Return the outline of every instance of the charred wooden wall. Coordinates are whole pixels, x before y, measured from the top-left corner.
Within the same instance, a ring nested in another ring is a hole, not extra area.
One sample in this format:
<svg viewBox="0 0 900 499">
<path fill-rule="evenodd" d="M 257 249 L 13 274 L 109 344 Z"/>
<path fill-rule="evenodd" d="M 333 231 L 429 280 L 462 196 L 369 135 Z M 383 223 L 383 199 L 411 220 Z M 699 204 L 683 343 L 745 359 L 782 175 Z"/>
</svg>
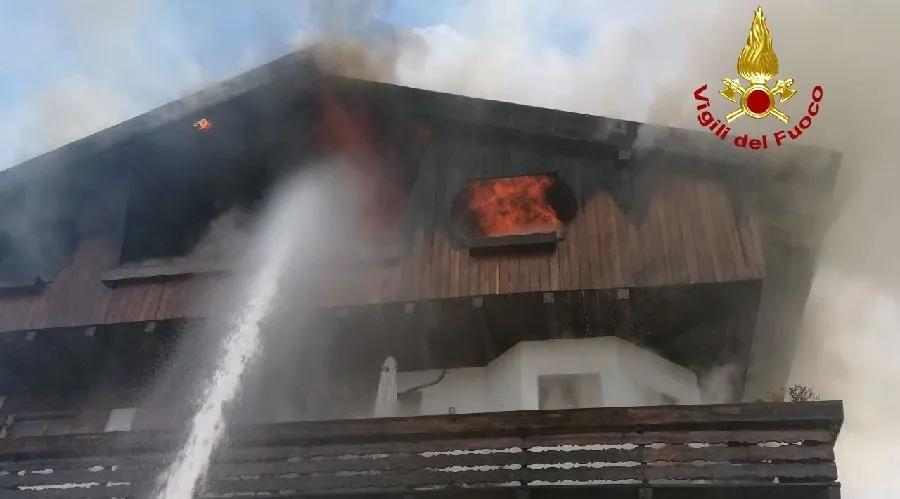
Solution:
<svg viewBox="0 0 900 499">
<path fill-rule="evenodd" d="M 647 287 L 712 282 L 756 280 L 763 278 L 763 262 L 758 231 L 751 215 L 742 216 L 725 185 L 718 181 L 675 171 L 661 171 L 652 185 L 639 185 L 623 179 L 610 184 L 610 175 L 618 179 L 622 174 L 608 161 L 569 157 L 489 145 L 472 147 L 464 154 L 454 153 L 450 142 L 432 148 L 409 203 L 410 231 L 399 258 L 382 261 L 357 262 L 332 275 L 322 289 L 322 306 L 336 306 L 542 291 Z M 45 288 L 0 296 L 0 332 L 96 324 L 157 320 L 204 315 L 199 298 L 219 281 L 212 275 L 148 278 L 111 286 L 101 282 L 105 271 L 118 265 L 120 252 L 116 237 L 98 237 L 81 241 L 72 261 Z M 466 179 L 482 176 L 522 174 L 531 171 L 555 171 L 577 193 L 579 212 L 555 247 L 548 251 L 517 248 L 478 256 L 454 237 L 449 208 Z M 645 200 L 646 210 L 623 209 L 622 195 Z"/>
<path fill-rule="evenodd" d="M 0 295 L 0 331 L 30 330 L 85 325 L 146 321 L 195 316 L 199 315 L 196 298 L 209 288 L 210 278 L 199 277 L 162 280 L 150 278 L 139 283 L 110 287 L 102 282 L 103 271 L 118 265 L 119 249 L 113 237 L 99 237 L 82 241 L 72 261 L 56 276 L 55 280 L 40 290 Z"/>
<path fill-rule="evenodd" d="M 335 274 L 327 285 L 329 304 L 354 304 L 542 291 L 641 287 L 762 279 L 764 266 L 760 235 L 752 215 L 726 182 L 697 168 L 682 167 L 674 157 L 669 165 L 623 166 L 612 159 L 568 152 L 557 145 L 532 145 L 524 137 L 508 143 L 488 137 L 462 137 L 449 133 L 435 136 L 410 199 L 410 234 L 406 254 L 393 261 L 354 266 L 342 274 Z M 561 240 L 548 251 L 523 247 L 485 254 L 475 254 L 456 236 L 451 215 L 452 204 L 468 179 L 531 174 L 553 172 L 574 190 L 580 209 Z"/>
</svg>

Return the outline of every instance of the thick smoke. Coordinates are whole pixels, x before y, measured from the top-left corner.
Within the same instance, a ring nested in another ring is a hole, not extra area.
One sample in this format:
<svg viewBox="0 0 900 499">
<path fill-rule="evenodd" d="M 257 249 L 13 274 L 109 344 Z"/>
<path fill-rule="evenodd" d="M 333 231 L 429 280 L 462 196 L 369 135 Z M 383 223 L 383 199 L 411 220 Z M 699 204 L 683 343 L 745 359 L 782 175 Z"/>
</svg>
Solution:
<svg viewBox="0 0 900 499">
<path fill-rule="evenodd" d="M 763 4 L 784 78 L 793 77 L 800 92 L 784 109 L 798 117 L 802 112 L 807 89 L 818 83 L 826 89 L 822 112 L 802 138 L 803 144 L 824 146 L 844 153 L 837 191 L 838 207 L 822 246 L 803 326 L 804 334 L 793 365 L 792 381 L 811 385 L 824 398 L 844 399 L 847 419 L 839 443 L 839 468 L 847 497 L 890 497 L 900 490 L 891 465 L 900 461 L 900 447 L 891 439 L 900 429 L 895 419 L 900 399 L 892 383 L 900 373 L 896 331 L 900 325 L 900 270 L 894 259 L 898 244 L 894 221 L 900 217 L 900 202 L 893 190 L 900 179 L 892 144 L 900 119 L 895 112 L 900 75 L 890 59 L 900 48 L 900 33 L 895 29 L 900 3 L 806 1 Z M 722 76 L 735 76 L 735 66 L 756 3 L 711 1 L 644 3 L 569 1 L 563 8 L 557 1 L 470 2 L 454 24 L 394 32 L 374 45 L 378 53 L 361 58 L 351 42 L 344 42 L 344 50 L 325 60 L 347 74 L 435 90 L 697 130 L 692 92 L 701 83 L 710 83 L 712 96 Z M 379 10 L 357 17 L 336 14 L 362 11 L 331 1 L 332 8 L 311 14 L 341 21 L 323 25 L 321 33 L 305 30 L 297 40 L 300 46 L 335 35 L 344 40 L 365 31 Z M 547 42 L 553 24 L 575 25 L 584 42 L 565 50 Z M 163 75 L 161 86 L 172 87 L 172 72 L 159 67 L 138 73 L 135 79 Z M 203 78 L 186 63 L 178 77 L 196 84 Z M 748 132 L 770 130 L 771 124 L 742 121 Z M 129 98 L 111 98 L 120 107 L 131 110 Z M 731 110 L 720 101 L 713 110 L 719 117 Z M 53 120 L 37 112 L 34 124 Z M 642 139 L 651 143 L 659 138 L 645 133 Z M 124 57 L 102 57 L 105 64 Z M 110 71 L 130 71 L 123 65 Z M 108 18 L 108 11 L 91 18 Z"/>
<path fill-rule="evenodd" d="M 898 124 L 896 90 L 900 74 L 884 57 L 900 48 L 900 35 L 892 25 L 900 16 L 900 6 L 892 3 L 848 3 L 804 1 L 764 6 L 782 68 L 779 77 L 793 77 L 801 92 L 785 110 L 801 116 L 808 89 L 819 83 L 826 89 L 823 110 L 802 138 L 805 145 L 821 145 L 844 153 L 837 191 L 839 211 L 832 219 L 822 247 L 804 324 L 804 336 L 793 364 L 792 381 L 811 385 L 824 398 L 845 400 L 846 421 L 837 452 L 846 497 L 889 497 L 900 490 L 890 464 L 900 461 L 900 449 L 892 438 L 900 428 L 894 417 L 900 407 L 900 398 L 892 383 L 900 373 L 896 332 L 900 324 L 900 267 L 896 263 L 897 236 L 893 223 L 900 214 L 900 202 L 893 190 L 900 180 L 892 146 Z M 693 129 L 697 126 L 691 91 L 704 82 L 715 88 L 723 76 L 734 76 L 736 58 L 743 47 L 755 2 L 705 2 L 656 4 L 630 22 L 622 22 L 611 4 L 581 3 L 566 6 L 565 20 L 586 29 L 586 42 L 580 50 L 568 54 L 544 43 L 535 33 L 548 12 L 559 6 L 550 2 L 493 2 L 472 8 L 471 21 L 456 29 L 443 26 L 414 30 L 396 49 L 396 82 L 423 88 Z M 743 121 L 749 132 L 771 125 Z M 713 106 L 717 116 L 731 111 L 724 105 Z"/>
<path fill-rule="evenodd" d="M 900 48 L 900 37 L 890 24 L 900 16 L 900 6 L 884 3 L 861 8 L 855 4 L 796 2 L 764 6 L 781 65 L 781 78 L 793 77 L 800 92 L 784 109 L 799 117 L 811 86 L 819 84 L 826 88 L 822 112 L 802 138 L 805 145 L 820 145 L 844 153 L 836 195 L 836 209 L 821 249 L 803 327 L 803 337 L 793 363 L 791 381 L 811 385 L 823 399 L 844 399 L 847 418 L 838 448 L 839 468 L 847 497 L 886 497 L 899 491 L 888 464 L 899 461 L 897 446 L 888 438 L 900 429 L 892 417 L 900 406 L 900 399 L 890 384 L 897 374 L 895 330 L 900 326 L 899 268 L 892 257 L 898 244 L 889 224 L 900 214 L 900 203 L 891 191 L 900 174 L 892 161 L 890 143 L 899 118 L 889 112 L 898 103 L 893 93 L 900 79 L 878 52 Z M 325 68 L 342 74 L 454 93 L 697 130 L 692 90 L 709 82 L 712 96 L 723 76 L 735 76 L 735 61 L 744 43 L 755 2 L 663 3 L 629 17 L 610 4 L 575 2 L 562 9 L 550 1 L 475 3 L 453 28 L 445 25 L 396 32 L 366 45 L 351 40 L 371 19 L 363 16 L 351 22 L 334 3 L 318 15 L 342 21 L 323 33 L 304 32 L 297 40 L 299 47 L 329 39 L 318 58 Z M 581 47 L 565 51 L 545 41 L 547 24 L 562 23 L 579 27 L 585 39 Z M 730 384 L 727 367 L 703 383 L 710 401 Z M 662 138 L 654 128 L 644 127 L 639 140 L 646 146 Z M 771 123 L 742 122 L 748 132 L 771 131 Z M 714 113 L 721 116 L 732 109 L 714 101 Z"/>
</svg>

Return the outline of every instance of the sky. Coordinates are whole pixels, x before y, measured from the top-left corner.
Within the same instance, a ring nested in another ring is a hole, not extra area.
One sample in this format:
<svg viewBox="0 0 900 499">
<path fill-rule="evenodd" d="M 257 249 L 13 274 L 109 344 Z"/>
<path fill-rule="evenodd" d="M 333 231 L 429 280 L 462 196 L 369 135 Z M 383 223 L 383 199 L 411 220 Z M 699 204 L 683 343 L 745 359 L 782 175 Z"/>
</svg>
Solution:
<svg viewBox="0 0 900 499">
<path fill-rule="evenodd" d="M 39 154 L 261 64 L 297 48 L 297 39 L 308 33 L 335 32 L 374 39 L 396 29 L 405 30 L 440 27 L 457 30 L 467 22 L 460 13 L 473 11 L 473 0 L 455 2 L 403 0 L 388 1 L 220 0 L 185 1 L 177 0 L 0 0 L 0 126 L 0 170 Z M 587 25 L 576 16 L 553 16 L 533 25 L 533 33 L 545 44 L 571 54 L 580 51 L 587 39 Z"/>
</svg>

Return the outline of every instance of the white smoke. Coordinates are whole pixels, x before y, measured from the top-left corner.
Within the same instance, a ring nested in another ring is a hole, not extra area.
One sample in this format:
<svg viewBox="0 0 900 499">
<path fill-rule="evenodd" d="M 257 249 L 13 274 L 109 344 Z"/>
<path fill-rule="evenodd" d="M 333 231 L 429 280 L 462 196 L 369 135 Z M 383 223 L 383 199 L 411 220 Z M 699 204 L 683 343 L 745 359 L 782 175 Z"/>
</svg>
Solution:
<svg viewBox="0 0 900 499">
<path fill-rule="evenodd" d="M 254 67 L 280 54 L 263 53 L 259 47 L 269 44 L 270 30 L 262 23 L 255 28 L 259 45 L 247 48 L 228 63 L 228 70 L 222 72 L 215 63 L 200 56 L 177 25 L 153 24 L 178 11 L 171 12 L 148 0 L 71 0 L 59 4 L 58 8 L 34 8 L 41 11 L 40 19 L 14 48 L 7 48 L 3 54 L 11 57 L 10 61 L 3 60 L 5 69 L 17 71 L 15 82 L 22 81 L 31 83 L 0 117 L 0 170 L 94 133 L 204 88 L 220 78 L 231 76 Z M 0 4 L 0 20 L 17 23 L 15 9 Z M 282 51 L 290 47 L 286 41 L 281 44 Z"/>
<path fill-rule="evenodd" d="M 897 109 L 900 72 L 885 57 L 900 50 L 900 34 L 893 25 L 900 16 L 900 4 L 889 2 L 826 2 L 798 1 L 763 5 L 781 65 L 780 77 L 793 77 L 801 93 L 784 109 L 798 118 L 808 101 L 807 90 L 819 83 L 826 90 L 821 113 L 802 139 L 805 145 L 821 145 L 844 153 L 836 196 L 843 204 L 823 243 L 804 324 L 804 338 L 794 364 L 791 381 L 812 385 L 823 397 L 845 400 L 846 421 L 838 447 L 838 464 L 846 498 L 887 497 L 900 494 L 900 481 L 892 471 L 892 464 L 899 462 L 896 417 L 900 404 L 900 392 L 891 388 L 899 373 L 897 331 L 900 326 L 900 266 L 895 262 L 899 234 L 893 224 L 900 214 L 900 201 L 893 191 L 900 182 L 900 173 L 892 146 L 898 125 Z M 660 2 L 625 23 L 617 18 L 620 2 L 559 4 L 539 1 L 498 2 L 475 5 L 469 14 L 478 19 L 456 28 L 438 26 L 416 30 L 397 50 L 397 82 L 435 90 L 673 126 L 697 129 L 691 91 L 704 82 L 714 91 L 723 76 L 735 76 L 735 63 L 757 2 Z M 544 44 L 534 29 L 553 7 L 570 13 L 567 21 L 587 30 L 585 46 L 571 54 Z M 723 102 L 713 109 L 717 116 L 731 111 Z M 743 123 L 748 127 L 762 127 L 763 123 Z"/>
</svg>

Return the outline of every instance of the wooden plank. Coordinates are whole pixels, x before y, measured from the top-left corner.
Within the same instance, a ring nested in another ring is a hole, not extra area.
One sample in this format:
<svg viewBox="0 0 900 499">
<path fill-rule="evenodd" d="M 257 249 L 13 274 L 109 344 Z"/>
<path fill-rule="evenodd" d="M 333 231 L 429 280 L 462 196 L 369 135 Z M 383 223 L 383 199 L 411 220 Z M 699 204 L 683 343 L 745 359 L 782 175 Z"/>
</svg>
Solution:
<svg viewBox="0 0 900 499">
<path fill-rule="evenodd" d="M 732 196 L 732 192 L 723 184 L 716 194 L 723 206 L 723 211 L 722 216 L 728 228 L 727 232 L 731 249 L 736 263 L 735 267 L 738 278 L 752 278 L 754 275 L 750 268 L 750 264 L 742 244 L 740 230 L 740 222 L 737 217 L 738 215 L 738 208 L 736 200 Z"/>
<path fill-rule="evenodd" d="M 580 236 L 582 232 L 581 225 L 585 208 L 584 201 L 578 192 L 577 187 L 579 176 L 576 169 L 576 184 L 573 188 L 576 192 L 576 197 L 579 201 L 579 211 L 569 228 L 567 235 L 568 250 L 569 250 L 567 261 L 569 269 L 568 282 L 568 290 L 577 290 L 581 289 L 581 280 L 580 276 L 582 264 L 582 254 L 580 250 Z"/>
<path fill-rule="evenodd" d="M 670 284 L 678 284 L 690 282 L 690 271 L 681 229 L 681 218 L 679 214 L 681 207 L 678 203 L 678 185 L 680 178 L 674 175 L 667 175 L 663 181 L 660 192 L 662 200 L 658 209 L 658 215 L 662 229 L 662 236 L 665 240 L 666 258 L 668 269 L 668 276 Z"/>
<path fill-rule="evenodd" d="M 33 295 L 5 296 L 0 297 L 0 307 L 3 311 L 2 321 L 0 321 L 0 330 L 5 331 L 18 331 L 31 329 L 34 322 L 32 319 L 32 311 L 36 305 L 40 300 L 40 295 Z"/>
<path fill-rule="evenodd" d="M 699 444 L 723 444 L 727 443 L 746 444 L 755 444 L 771 442 L 818 444 L 830 444 L 834 442 L 834 434 L 828 429 L 782 429 L 760 430 L 747 429 L 745 430 L 704 430 L 668 431 L 616 432 L 561 434 L 542 436 L 528 436 L 528 447 L 543 446 L 576 445 L 621 445 L 625 444 L 642 445 L 661 443 L 676 445 L 692 443 Z"/>
<path fill-rule="evenodd" d="M 540 264 L 543 255 L 529 252 L 525 257 L 524 262 L 528 269 L 529 275 L 528 292 L 542 291 L 547 288 L 541 286 L 541 268 Z"/>
<path fill-rule="evenodd" d="M 381 489 L 387 487 L 401 487 L 408 488 L 441 485 L 482 484 L 493 484 L 514 481 L 523 473 L 518 470 L 510 470 L 501 469 L 488 471 L 468 471 L 450 472 L 428 471 L 404 472 L 388 472 L 379 474 L 341 475 L 302 476 L 291 478 L 267 478 L 240 480 L 215 480 L 208 485 L 207 491 L 215 493 L 232 493 L 237 494 L 258 491 L 290 490 L 304 493 L 320 491 L 347 491 L 366 488 L 373 489 Z"/>
<path fill-rule="evenodd" d="M 754 445 L 748 446 L 726 446 L 692 447 L 685 445 L 671 445 L 661 448 L 644 448 L 642 460 L 646 462 L 661 461 L 699 461 L 760 462 L 767 461 L 776 462 L 799 461 L 834 461 L 834 453 L 831 445 L 789 445 L 774 447 Z"/>
<path fill-rule="evenodd" d="M 536 264 L 538 267 L 539 287 L 536 291 L 544 291 L 552 289 L 551 281 L 550 266 L 551 259 L 555 260 L 555 254 L 551 253 L 542 253 L 536 256 Z"/>
<path fill-rule="evenodd" d="M 756 212 L 751 216 L 749 217 L 748 226 L 749 237 L 752 242 L 751 247 L 753 251 L 757 274 L 761 277 L 765 276 L 766 263 L 763 248 L 763 243 L 764 239 L 762 233 L 760 225 L 760 220 L 755 216 Z"/>
<path fill-rule="evenodd" d="M 599 227 L 602 223 L 598 221 L 600 214 L 599 202 L 600 192 L 593 192 L 586 202 L 584 213 L 584 244 L 585 257 L 589 270 L 589 275 L 587 281 L 582 281 L 583 285 L 587 285 L 587 289 L 601 289 L 605 287 L 607 282 L 607 271 L 602 260 L 606 257 L 600 254 L 607 251 L 599 236 Z M 591 182 L 594 176 L 586 174 L 584 182 Z M 586 185 L 585 190 L 594 190 Z"/>
<path fill-rule="evenodd" d="M 727 221 L 731 207 L 727 200 L 723 201 L 722 193 L 724 186 L 719 182 L 709 182 L 701 194 L 701 201 L 706 203 L 707 208 L 710 212 L 708 219 L 711 223 L 710 228 L 712 235 L 714 249 L 721 273 L 720 280 L 734 280 L 738 277 L 737 266 L 732 245 L 732 230 Z"/>
<path fill-rule="evenodd" d="M 446 233 L 443 227 L 436 229 L 435 241 L 437 257 L 436 262 L 437 266 L 435 280 L 436 291 L 435 298 L 446 298 L 450 296 L 450 285 L 451 273 L 450 264 L 451 260 L 449 246 Z"/>
<path fill-rule="evenodd" d="M 563 252 L 560 247 L 560 245 L 564 244 L 564 241 L 559 241 L 556 248 L 554 249 L 552 253 L 547 256 L 547 261 L 549 277 L 549 286 L 545 290 L 552 291 L 557 291 L 561 289 L 560 271 L 561 273 L 560 264 L 560 256 Z"/>
<path fill-rule="evenodd" d="M 499 290 L 499 261 L 500 257 L 497 255 L 487 255 L 481 258 L 481 271 L 480 275 L 481 279 L 480 285 L 479 294 L 497 294 Z"/>
<path fill-rule="evenodd" d="M 83 471 L 94 467 L 110 468 L 114 466 L 118 469 L 139 469 L 145 467 L 155 467 L 162 463 L 172 459 L 175 453 L 145 453 L 134 455 L 114 455 L 83 457 L 71 457 L 52 459 L 30 459 L 0 462 L 0 472 L 5 472 L 9 474 L 23 473 L 51 469 L 55 472 L 62 471 Z"/>
<path fill-rule="evenodd" d="M 501 450 L 519 448 L 523 445 L 523 439 L 518 437 L 500 437 L 496 438 L 467 438 L 405 441 L 400 440 L 381 442 L 314 445 L 289 445 L 246 447 L 231 447 L 223 449 L 217 454 L 216 460 L 221 462 L 289 458 L 313 459 L 391 454 L 430 452 L 446 452 L 464 450 Z"/>
<path fill-rule="evenodd" d="M 526 411 L 457 415 L 453 417 L 453 425 L 448 424 L 445 416 L 316 422 L 312 423 L 288 423 L 243 431 L 234 437 L 240 441 L 299 439 L 352 441 L 402 437 L 415 439 L 430 435 L 446 436 L 451 434 L 504 436 L 511 433 L 551 431 L 558 433 L 581 431 L 604 431 L 625 428 L 646 431 L 681 430 L 685 431 L 716 430 L 765 429 L 766 425 L 776 425 L 780 428 L 813 429 L 832 429 L 842 422 L 842 408 L 840 402 L 816 402 L 812 403 L 769 403 L 619 408 L 578 409 L 563 411 Z"/>
<path fill-rule="evenodd" d="M 9 495 L 0 495 L 0 499 L 10 498 L 15 499 L 27 498 L 56 499 L 74 498 L 83 499 L 112 499 L 126 497 L 130 498 L 144 497 L 152 488 L 154 481 L 136 483 L 113 483 L 109 485 L 96 482 L 87 482 L 78 487 L 63 487 L 46 490 L 30 490 L 0 491 L 0 493 Z"/>
<path fill-rule="evenodd" d="M 833 463 L 805 464 L 719 464 L 693 465 L 679 464 L 663 466 L 621 466 L 587 467 L 564 469 L 527 469 L 524 473 L 526 481 L 576 481 L 599 480 L 708 480 L 714 482 L 726 482 L 750 480 L 762 480 L 770 482 L 777 477 L 801 480 L 805 479 L 819 481 L 836 479 L 836 469 Z"/>
<path fill-rule="evenodd" d="M 245 475 L 309 474 L 318 473 L 410 471 L 457 467 L 504 466 L 523 463 L 523 453 L 506 453 L 442 455 L 424 457 L 418 454 L 400 454 L 347 457 L 341 456 L 328 459 L 291 459 L 242 462 L 218 462 L 212 468 L 209 474 L 214 479 Z"/>
<path fill-rule="evenodd" d="M 450 281 L 446 296 L 451 297 L 456 297 L 460 296 L 460 264 L 461 258 L 460 254 L 464 251 L 459 249 L 450 247 L 448 250 L 450 254 Z"/>
<path fill-rule="evenodd" d="M 601 256 L 603 260 L 607 278 L 604 288 L 620 287 L 625 285 L 625 260 L 622 255 L 620 236 L 619 221 L 617 215 L 618 211 L 613 199 L 609 192 L 605 192 L 599 197 L 597 218 L 598 228 L 598 235 L 605 251 Z"/>
<path fill-rule="evenodd" d="M 751 278 L 755 275 L 751 270 L 742 245 L 740 231 L 739 222 L 736 218 L 737 208 L 734 200 L 725 185 L 720 184 L 718 189 L 713 192 L 714 197 L 721 206 L 719 215 L 723 225 L 724 235 L 727 236 L 728 246 L 730 248 L 734 264 L 735 279 L 740 279 Z"/>
<path fill-rule="evenodd" d="M 629 279 L 632 286 L 640 286 L 646 281 L 645 274 L 646 263 L 641 244 L 640 230 L 639 225 L 633 218 L 623 215 L 623 221 L 626 234 L 629 267 Z"/>
<path fill-rule="evenodd" d="M 701 195 L 705 188 L 704 182 L 696 181 L 690 185 L 689 197 L 693 221 L 691 225 L 698 252 L 698 260 L 701 266 L 701 282 L 721 281 L 721 273 L 713 246 L 713 239 L 710 233 L 710 227 L 708 208 L 705 202 L 701 199 Z"/>
<path fill-rule="evenodd" d="M 711 181 L 706 181 L 697 185 L 694 193 L 699 207 L 698 228 L 701 228 L 703 232 L 703 247 L 706 248 L 709 258 L 708 264 L 714 272 L 709 280 L 716 281 L 723 281 L 729 273 L 727 267 L 727 263 L 722 260 L 722 254 L 717 246 L 718 240 L 716 232 L 716 223 L 713 217 L 715 208 L 709 201 L 708 191 L 712 188 Z"/>
<path fill-rule="evenodd" d="M 459 291 L 458 296 L 470 296 L 470 278 L 469 274 L 470 270 L 470 256 L 468 248 L 461 247 L 458 248 L 459 258 L 459 271 L 460 275 L 459 280 Z"/>
<path fill-rule="evenodd" d="M 775 438 L 780 431 L 783 441 L 804 440 L 815 437 L 832 442 L 843 419 L 841 402 L 809 402 L 805 403 L 768 403 L 650 407 L 578 409 L 561 411 L 521 411 L 463 415 L 286 423 L 237 429 L 233 432 L 230 443 L 233 447 L 335 444 L 360 444 L 391 441 L 417 441 L 431 437 L 440 439 L 489 437 L 493 438 L 529 435 L 530 446 L 544 438 L 556 445 L 567 440 L 579 443 L 604 443 L 596 438 L 620 438 L 624 435 L 670 443 L 685 440 L 712 443 L 709 439 L 715 437 L 750 443 L 750 438 Z M 172 446 L 176 436 L 152 432 L 128 432 L 119 434 L 71 435 L 49 438 L 0 439 L 0 456 L 58 457 L 115 453 L 133 454 Z"/>
<path fill-rule="evenodd" d="M 431 284 L 431 277 L 433 262 L 435 223 L 435 203 L 438 186 L 438 170 L 440 166 L 435 159 L 424 163 L 422 167 L 422 176 L 424 184 L 423 201 L 425 208 L 421 214 L 422 244 L 417 247 L 419 255 L 419 268 L 417 274 L 416 298 L 423 299 L 433 296 L 433 288 Z"/>
<path fill-rule="evenodd" d="M 790 445 L 778 447 L 756 446 L 719 446 L 693 447 L 683 444 L 677 444 L 660 447 L 638 446 L 633 445 L 627 448 L 610 448 L 595 450 L 581 448 L 572 450 L 544 450 L 540 452 L 527 452 L 528 464 L 547 463 L 581 463 L 602 462 L 611 463 L 632 461 L 641 462 L 655 462 L 659 461 L 672 462 L 702 461 L 719 462 L 763 462 L 767 460 L 775 462 L 800 461 L 817 461 L 834 462 L 834 455 L 832 447 L 828 445 Z"/>
<path fill-rule="evenodd" d="M 0 488 L 5 489 L 26 487 L 54 485 L 72 483 L 98 482 L 102 484 L 108 482 L 136 482 L 152 480 L 158 476 L 160 470 L 155 467 L 146 467 L 144 468 L 89 470 L 71 470 L 36 473 L 29 473 L 21 475 L 9 475 L 0 477 Z"/>
<path fill-rule="evenodd" d="M 449 204 L 448 182 L 449 172 L 454 172 L 445 168 L 441 170 L 439 178 L 441 179 L 435 198 L 435 223 L 436 241 L 438 244 L 439 258 L 438 281 L 438 292 L 436 296 L 443 297 L 447 297 L 451 296 L 450 287 L 451 289 L 450 280 L 452 276 L 451 269 L 451 257 L 449 239 L 450 223 L 449 210 L 445 209 Z"/>
<path fill-rule="evenodd" d="M 666 228 L 662 219 L 662 212 L 666 207 L 664 196 L 664 179 L 659 179 L 654 183 L 654 187 L 647 211 L 647 220 L 651 247 L 646 249 L 652 252 L 653 267 L 652 272 L 653 278 L 648 285 L 664 285 L 672 283 L 669 241 L 666 236 Z"/>
<path fill-rule="evenodd" d="M 518 270 L 519 262 L 517 258 L 509 255 L 503 255 L 499 263 L 500 294 L 506 294 L 513 293 L 517 289 L 518 275 Z"/>
<path fill-rule="evenodd" d="M 691 283 L 700 282 L 702 278 L 700 270 L 699 253 L 694 238 L 694 232 L 691 225 L 696 222 L 691 211 L 693 205 L 690 203 L 689 186 L 689 181 L 683 178 L 679 177 L 674 187 L 673 202 L 676 207 L 675 211 L 678 216 L 678 223 L 680 235 L 680 239 L 676 239 L 682 246 L 684 253 L 684 260 L 687 273 L 686 282 Z"/>
</svg>

